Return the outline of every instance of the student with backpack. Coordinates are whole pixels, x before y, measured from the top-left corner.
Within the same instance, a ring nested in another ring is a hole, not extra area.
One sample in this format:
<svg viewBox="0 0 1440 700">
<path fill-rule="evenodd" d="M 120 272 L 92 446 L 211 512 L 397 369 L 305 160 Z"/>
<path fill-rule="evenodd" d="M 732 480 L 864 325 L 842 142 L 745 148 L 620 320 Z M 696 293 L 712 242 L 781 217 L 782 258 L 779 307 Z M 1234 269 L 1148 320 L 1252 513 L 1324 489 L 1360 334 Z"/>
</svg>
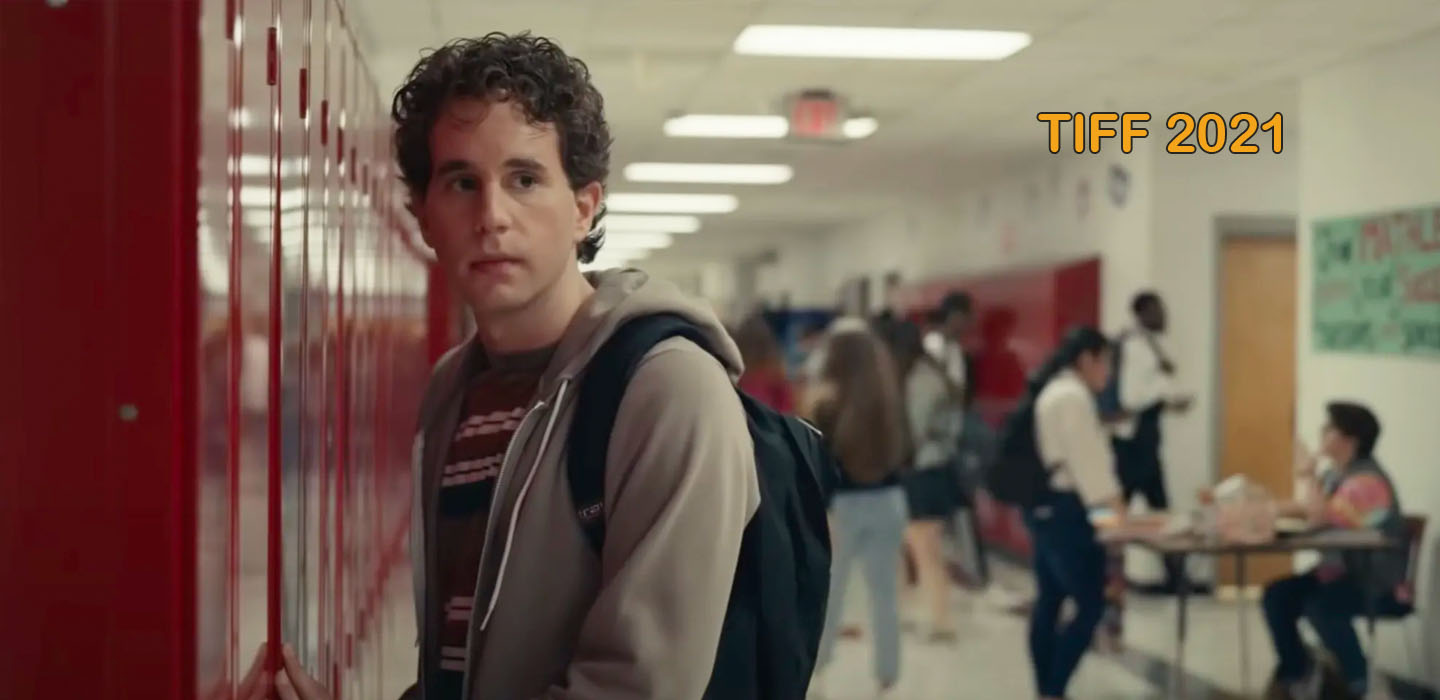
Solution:
<svg viewBox="0 0 1440 700">
<path fill-rule="evenodd" d="M 1047 700 L 1062 698 L 1104 612 L 1105 555 L 1089 516 L 1090 509 L 1106 506 L 1115 513 L 1118 528 L 1124 526 L 1125 514 L 1108 436 L 1096 408 L 1095 395 L 1105 387 L 1111 368 L 1110 341 L 1094 328 L 1082 327 L 1069 333 L 1055 353 L 1032 378 L 1026 397 L 1004 425 L 998 454 L 987 475 L 988 486 L 995 498 L 1021 508 L 1032 539 L 1037 592 L 1029 627 L 1029 646 L 1038 695 Z M 1060 624 L 1062 606 L 1067 599 L 1074 602 L 1075 613 L 1068 623 Z"/>
<path fill-rule="evenodd" d="M 899 474 L 907 453 L 907 428 L 893 361 L 882 341 L 866 327 L 837 330 L 828 340 L 821 384 L 810 413 L 842 467 L 831 510 L 834 533 L 834 565 L 832 569 L 828 606 L 817 671 L 822 671 L 831 658 L 845 609 L 846 591 L 853 565 L 861 565 L 870 597 L 871 625 L 874 634 L 876 678 L 883 697 L 894 688 L 900 674 L 899 565 L 909 513 Z"/>
<path fill-rule="evenodd" d="M 419 651 L 417 683 L 404 697 L 429 700 L 623 698 L 803 698 L 814 664 L 828 585 L 829 547 L 821 485 L 831 468 L 814 430 L 764 407 L 735 389 L 742 365 L 736 346 L 704 303 L 636 270 L 581 274 L 579 263 L 591 260 L 604 241 L 602 202 L 611 146 L 600 97 L 583 64 L 543 37 L 495 34 L 452 42 L 422 59 L 393 100 L 397 158 L 426 242 L 473 315 L 477 333 L 438 362 L 422 402 L 413 452 L 414 496 L 411 548 Z M 328 698 L 328 691 L 288 654 L 275 686 L 284 700 Z"/>
</svg>

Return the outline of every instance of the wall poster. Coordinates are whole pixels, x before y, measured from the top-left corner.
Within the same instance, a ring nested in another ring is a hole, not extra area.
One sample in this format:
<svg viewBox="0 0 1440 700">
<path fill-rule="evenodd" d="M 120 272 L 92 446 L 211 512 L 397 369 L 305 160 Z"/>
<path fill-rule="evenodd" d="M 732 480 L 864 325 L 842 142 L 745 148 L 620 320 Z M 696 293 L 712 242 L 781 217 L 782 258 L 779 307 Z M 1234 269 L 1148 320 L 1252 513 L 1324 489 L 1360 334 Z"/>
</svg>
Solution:
<svg viewBox="0 0 1440 700">
<path fill-rule="evenodd" d="M 1440 358 L 1440 204 L 1426 207 L 1359 216 L 1318 220 L 1313 225 L 1313 294 L 1311 307 L 1314 348 L 1318 351 L 1422 356 Z"/>
</svg>

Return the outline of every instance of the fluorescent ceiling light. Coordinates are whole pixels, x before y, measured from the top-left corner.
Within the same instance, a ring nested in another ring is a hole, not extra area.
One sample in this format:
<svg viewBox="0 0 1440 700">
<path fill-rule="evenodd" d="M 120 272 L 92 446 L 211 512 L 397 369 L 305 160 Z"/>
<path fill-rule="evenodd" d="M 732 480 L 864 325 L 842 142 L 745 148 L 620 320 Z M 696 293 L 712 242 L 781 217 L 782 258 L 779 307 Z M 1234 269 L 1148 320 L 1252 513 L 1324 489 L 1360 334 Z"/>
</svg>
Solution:
<svg viewBox="0 0 1440 700">
<path fill-rule="evenodd" d="M 275 192 L 271 187 L 255 185 L 256 186 L 242 186 L 240 190 L 240 205 L 247 207 L 268 207 L 273 205 Z M 302 201 L 306 191 L 302 188 L 291 188 L 279 192 L 281 201 L 288 202 L 293 206 L 296 202 Z"/>
<path fill-rule="evenodd" d="M 779 56 L 832 58 L 935 60 L 1001 60 L 1031 44 L 1031 38 L 1027 33 L 1006 31 L 798 25 L 752 25 L 743 30 L 732 46 L 737 54 Z"/>
<path fill-rule="evenodd" d="M 671 137 L 726 138 L 783 138 L 789 133 L 789 123 L 785 117 L 776 115 L 742 115 L 694 114 L 670 118 L 664 124 L 664 133 Z"/>
<path fill-rule="evenodd" d="M 669 119 L 665 124 L 664 131 L 667 136 L 676 137 L 709 138 L 781 139 L 789 135 L 788 119 L 778 115 L 686 115 Z M 873 116 L 847 119 L 842 128 L 845 136 L 854 139 L 866 138 L 878 129 L 878 122 Z"/>
<path fill-rule="evenodd" d="M 640 193 L 613 193 L 606 197 L 607 210 L 618 212 L 637 213 L 676 213 L 699 214 L 719 214 L 734 212 L 738 207 L 738 199 L 732 195 L 720 194 L 662 194 Z"/>
<path fill-rule="evenodd" d="M 686 234 L 698 232 L 702 223 L 698 217 L 687 215 L 646 215 L 624 214 L 606 214 L 602 222 L 608 229 L 639 232 L 655 232 L 675 234 Z"/>
<path fill-rule="evenodd" d="M 843 125 L 843 133 L 847 138 L 856 139 L 863 139 L 873 134 L 878 128 L 878 121 L 870 117 L 847 119 Z"/>
<path fill-rule="evenodd" d="M 606 234 L 601 250 L 622 250 L 627 251 L 664 249 L 673 244 L 673 239 L 669 234 L 663 233 L 623 231 L 613 231 Z"/>
<path fill-rule="evenodd" d="M 628 180 L 638 182 L 660 182 L 722 184 L 751 184 L 758 185 L 781 184 L 793 179 L 793 170 L 790 166 L 781 164 L 670 163 L 634 163 L 625 167 L 625 176 Z"/>
</svg>

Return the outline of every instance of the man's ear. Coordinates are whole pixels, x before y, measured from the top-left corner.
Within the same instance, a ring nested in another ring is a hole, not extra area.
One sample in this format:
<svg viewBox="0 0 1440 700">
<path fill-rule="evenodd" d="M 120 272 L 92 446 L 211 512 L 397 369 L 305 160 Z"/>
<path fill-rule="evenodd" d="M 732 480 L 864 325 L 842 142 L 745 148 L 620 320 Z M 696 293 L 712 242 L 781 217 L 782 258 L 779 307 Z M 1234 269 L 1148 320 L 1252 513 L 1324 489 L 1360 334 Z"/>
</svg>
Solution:
<svg viewBox="0 0 1440 700">
<path fill-rule="evenodd" d="M 585 238 L 594 226 L 594 220 L 599 209 L 601 200 L 603 196 L 603 186 L 598 182 L 591 182 L 575 191 L 577 210 L 577 218 L 574 239 L 577 244 Z"/>
</svg>

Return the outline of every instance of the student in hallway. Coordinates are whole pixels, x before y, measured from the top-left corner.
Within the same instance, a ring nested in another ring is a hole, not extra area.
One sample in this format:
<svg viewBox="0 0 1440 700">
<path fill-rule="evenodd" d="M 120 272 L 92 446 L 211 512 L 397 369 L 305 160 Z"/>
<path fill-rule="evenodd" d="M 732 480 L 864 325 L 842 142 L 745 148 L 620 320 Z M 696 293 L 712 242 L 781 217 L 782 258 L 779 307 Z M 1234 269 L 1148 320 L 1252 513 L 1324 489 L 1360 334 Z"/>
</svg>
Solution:
<svg viewBox="0 0 1440 700">
<path fill-rule="evenodd" d="M 1070 679 L 1088 647 L 1104 610 L 1105 556 L 1088 513 L 1092 508 L 1107 507 L 1115 512 L 1119 528 L 1125 523 L 1121 484 L 1116 479 L 1112 449 L 1096 408 L 1095 395 L 1105 387 L 1111 370 L 1111 344 L 1105 336 L 1093 328 L 1080 328 L 1067 335 L 1060 348 L 1035 376 L 1032 385 L 1035 436 L 1039 455 L 1050 474 L 1049 497 L 1023 515 L 1033 540 L 1037 593 L 1030 622 L 1029 645 L 1038 693 L 1045 700 L 1063 699 Z M 1075 613 L 1067 623 L 1060 625 L 1062 607 L 1067 598 L 1074 603 Z"/>
<path fill-rule="evenodd" d="M 472 311 L 477 333 L 438 362 L 422 403 L 416 442 L 412 542 L 419 649 L 418 681 L 406 697 L 433 700 L 603 698 L 699 698 L 709 682 L 746 524 L 760 505 L 753 444 L 733 381 L 742 366 L 738 350 L 705 304 L 635 270 L 583 275 L 579 267 L 603 244 L 602 207 L 611 143 L 599 95 L 584 65 L 543 37 L 492 34 L 453 42 L 422 58 L 394 99 L 395 149 L 412 210 L 446 277 Z M 604 557 L 597 557 L 578 522 L 565 472 L 566 439 L 576 421 L 576 385 L 597 349 L 628 319 L 656 312 L 675 313 L 699 327 L 717 356 L 686 339 L 664 340 L 647 354 L 630 381 L 614 423 L 606 468 Z M 275 684 L 284 700 L 325 698 L 326 692 L 288 655 Z"/>
<path fill-rule="evenodd" d="M 822 380 L 808 414 L 824 434 L 843 471 L 831 508 L 833 554 L 827 617 L 816 666 L 817 680 L 831 659 L 845 608 L 846 591 L 853 565 L 860 565 L 870 597 L 870 621 L 874 636 L 875 675 L 883 696 L 895 686 L 900 674 L 900 631 L 897 569 L 908 517 L 905 496 L 900 483 L 900 468 L 907 452 L 906 425 L 892 359 L 881 340 L 865 326 L 836 330 L 828 340 Z"/>
<path fill-rule="evenodd" d="M 1368 665 L 1352 621 L 1364 614 L 1367 602 L 1373 601 L 1376 611 L 1396 607 L 1413 599 L 1413 591 L 1404 590 L 1407 551 L 1396 549 L 1372 554 L 1325 552 L 1319 565 L 1305 573 L 1275 581 L 1264 590 L 1263 610 L 1279 661 L 1275 680 L 1295 700 L 1318 699 L 1322 678 L 1318 662 L 1311 658 L 1298 633 L 1299 618 L 1307 618 L 1327 649 L 1336 657 L 1351 695 L 1363 699 L 1368 691 Z M 1398 495 L 1385 470 L 1373 456 L 1381 424 L 1369 409 L 1356 403 L 1334 402 L 1326 407 L 1328 418 L 1321 434 L 1320 452 L 1331 468 L 1318 475 L 1319 458 L 1305 453 L 1297 466 L 1306 486 L 1302 502 L 1283 504 L 1278 513 L 1307 519 L 1311 524 L 1334 528 L 1375 528 L 1397 542 L 1407 537 Z"/>
<path fill-rule="evenodd" d="M 950 381 L 966 390 L 967 405 L 973 392 L 971 379 L 974 364 L 961 343 L 971 325 L 973 318 L 972 300 L 966 292 L 951 292 L 931 314 L 931 328 L 924 337 L 924 349 L 942 365 Z"/>
<path fill-rule="evenodd" d="M 765 315 L 760 311 L 748 316 L 736 330 L 734 337 L 744 362 L 745 370 L 739 381 L 740 388 L 778 412 L 793 413 L 795 409 L 794 388 L 788 376 L 782 349 Z"/>
<path fill-rule="evenodd" d="M 1161 339 L 1167 331 L 1168 315 L 1164 303 L 1155 292 L 1147 291 L 1135 295 L 1131 305 L 1135 325 L 1122 332 L 1116 341 L 1117 365 L 1118 413 L 1109 416 L 1113 431 L 1113 445 L 1125 502 L 1129 504 L 1135 495 L 1141 495 L 1150 509 L 1156 511 L 1169 510 L 1170 504 L 1165 482 L 1162 458 L 1162 420 L 1165 412 L 1182 413 L 1188 411 L 1192 399 L 1177 392 L 1175 385 L 1176 366 L 1162 346 Z M 1166 560 L 1166 580 L 1160 586 L 1160 591 L 1173 592 L 1178 586 L 1180 571 L 1174 563 Z"/>
<path fill-rule="evenodd" d="M 894 340 L 912 448 L 911 464 L 903 479 L 911 520 L 905 531 L 905 543 L 915 562 L 919 584 L 929 615 L 928 639 L 933 642 L 954 642 L 956 634 L 951 612 L 951 585 L 945 558 L 943 537 L 945 525 L 957 508 L 960 484 L 958 459 L 965 419 L 960 388 L 951 382 L 938 362 L 923 350 L 920 328 L 908 323 L 897 328 Z"/>
</svg>

